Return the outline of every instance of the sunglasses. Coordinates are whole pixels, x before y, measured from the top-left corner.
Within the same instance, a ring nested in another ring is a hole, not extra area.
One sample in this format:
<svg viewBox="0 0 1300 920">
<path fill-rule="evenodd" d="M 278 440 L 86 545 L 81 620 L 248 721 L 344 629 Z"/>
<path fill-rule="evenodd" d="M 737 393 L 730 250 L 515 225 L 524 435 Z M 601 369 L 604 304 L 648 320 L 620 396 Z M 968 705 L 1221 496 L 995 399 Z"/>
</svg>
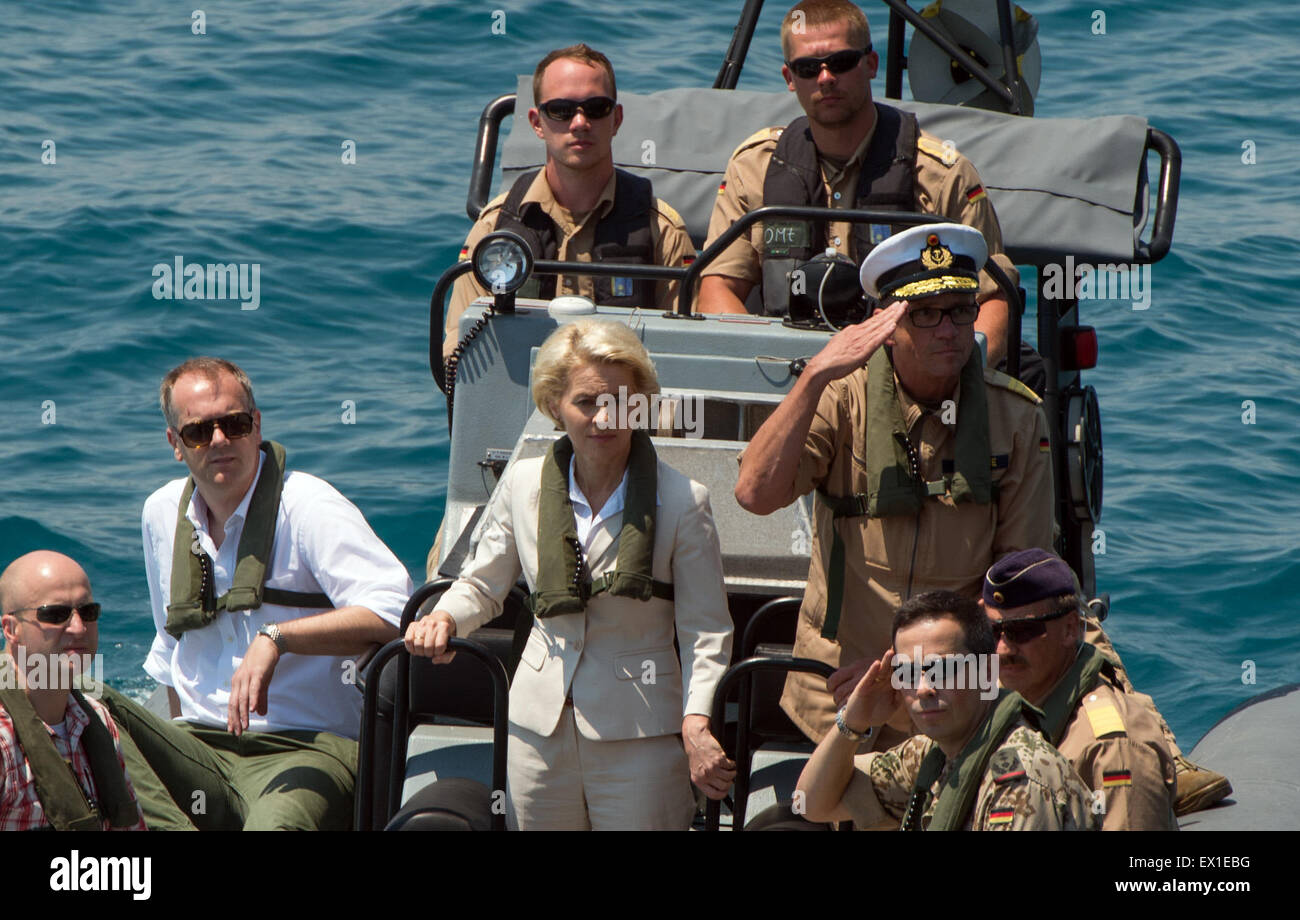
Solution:
<svg viewBox="0 0 1300 920">
<path fill-rule="evenodd" d="M 75 606 L 59 604 L 20 608 L 9 612 L 9 616 L 27 610 L 35 610 L 38 621 L 45 624 L 56 625 L 62 624 L 68 621 L 75 610 L 84 622 L 89 623 L 96 621 L 100 614 L 102 606 L 98 603 L 93 602 Z"/>
<path fill-rule="evenodd" d="M 949 317 L 954 326 L 964 326 L 973 324 L 978 315 L 979 309 L 976 304 L 964 304 L 945 309 L 923 307 L 913 310 L 908 313 L 909 322 L 916 328 L 934 328 L 940 325 L 945 315 Z"/>
<path fill-rule="evenodd" d="M 247 412 L 238 412 L 218 418 L 186 424 L 179 429 L 178 434 L 187 447 L 194 448 L 206 446 L 211 443 L 215 428 L 219 427 L 227 439 L 234 440 L 248 436 L 253 431 L 253 415 Z"/>
<path fill-rule="evenodd" d="M 562 99 L 553 99 L 538 104 L 539 111 L 552 121 L 569 122 L 580 109 L 588 120 L 598 120 L 607 117 L 613 110 L 616 104 L 615 100 L 606 96 L 594 96 L 582 100 Z"/>
<path fill-rule="evenodd" d="M 1067 607 L 1043 615 L 1010 620 L 990 621 L 995 641 L 1005 636 L 1008 642 L 1019 645 L 1042 637 L 1046 632 L 1046 623 L 1063 617 L 1076 611 L 1074 607 Z"/>
<path fill-rule="evenodd" d="M 919 689 L 923 675 L 929 685 L 934 689 L 945 689 L 948 678 L 963 673 L 968 661 L 967 656 L 959 655 L 944 655 L 929 659 L 929 665 L 914 660 L 900 661 L 893 666 L 893 686 L 898 689 Z"/>
<path fill-rule="evenodd" d="M 798 78 L 811 79 L 818 77 L 823 65 L 834 75 L 843 74 L 855 68 L 863 57 L 872 51 L 869 44 L 865 50 L 843 50 L 824 57 L 802 57 L 785 63 Z"/>
</svg>

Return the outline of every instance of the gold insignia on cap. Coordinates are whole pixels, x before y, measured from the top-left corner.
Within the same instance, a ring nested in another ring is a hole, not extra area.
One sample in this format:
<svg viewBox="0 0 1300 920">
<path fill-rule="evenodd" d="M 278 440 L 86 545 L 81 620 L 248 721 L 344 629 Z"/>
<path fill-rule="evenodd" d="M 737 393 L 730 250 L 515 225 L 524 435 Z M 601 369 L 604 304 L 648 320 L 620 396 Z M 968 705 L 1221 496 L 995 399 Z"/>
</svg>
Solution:
<svg viewBox="0 0 1300 920">
<path fill-rule="evenodd" d="M 1003 603 L 1005 599 L 1003 594 L 998 591 L 993 592 L 993 597 L 996 603 L 1001 604 Z"/>
<path fill-rule="evenodd" d="M 929 270 L 936 270 L 951 267 L 955 261 L 950 248 L 942 244 L 937 233 L 930 233 L 926 239 L 926 248 L 922 250 L 920 260 Z"/>
</svg>

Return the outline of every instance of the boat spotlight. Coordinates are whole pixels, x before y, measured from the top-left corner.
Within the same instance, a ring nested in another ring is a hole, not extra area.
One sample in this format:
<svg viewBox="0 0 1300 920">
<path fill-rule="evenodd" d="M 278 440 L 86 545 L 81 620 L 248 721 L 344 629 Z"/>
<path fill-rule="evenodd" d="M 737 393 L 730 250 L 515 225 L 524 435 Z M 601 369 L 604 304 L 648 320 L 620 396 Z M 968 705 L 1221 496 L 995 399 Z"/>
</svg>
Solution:
<svg viewBox="0 0 1300 920">
<path fill-rule="evenodd" d="M 494 294 L 494 308 L 500 312 L 514 312 L 515 292 L 526 283 L 531 274 L 534 260 L 531 250 L 526 241 L 516 233 L 502 230 L 490 233 L 479 242 L 472 255 L 472 270 L 479 283 Z"/>
</svg>

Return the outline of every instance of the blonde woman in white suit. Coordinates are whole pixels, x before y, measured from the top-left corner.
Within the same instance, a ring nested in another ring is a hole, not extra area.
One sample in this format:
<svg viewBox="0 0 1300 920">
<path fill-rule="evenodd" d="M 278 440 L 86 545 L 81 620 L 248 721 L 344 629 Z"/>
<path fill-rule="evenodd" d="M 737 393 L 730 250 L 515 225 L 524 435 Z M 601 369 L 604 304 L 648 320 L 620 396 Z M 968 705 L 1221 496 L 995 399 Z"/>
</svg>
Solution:
<svg viewBox="0 0 1300 920">
<path fill-rule="evenodd" d="M 535 405 L 566 431 L 545 456 L 513 463 L 494 492 L 474 556 L 430 614 L 411 625 L 405 638 L 410 652 L 446 662 L 449 637 L 466 635 L 497 616 L 510 589 L 523 573 L 536 616 L 511 687 L 506 821 L 512 829 L 686 829 L 696 811 L 691 781 L 712 799 L 723 798 L 736 771 L 708 729 L 713 691 L 729 660 L 733 628 L 727 606 L 719 544 L 706 489 L 657 459 L 647 434 L 616 426 L 621 414 L 609 411 L 611 401 L 645 399 L 659 390 L 655 369 L 637 336 L 622 323 L 581 319 L 561 326 L 541 345 L 533 372 Z"/>
</svg>

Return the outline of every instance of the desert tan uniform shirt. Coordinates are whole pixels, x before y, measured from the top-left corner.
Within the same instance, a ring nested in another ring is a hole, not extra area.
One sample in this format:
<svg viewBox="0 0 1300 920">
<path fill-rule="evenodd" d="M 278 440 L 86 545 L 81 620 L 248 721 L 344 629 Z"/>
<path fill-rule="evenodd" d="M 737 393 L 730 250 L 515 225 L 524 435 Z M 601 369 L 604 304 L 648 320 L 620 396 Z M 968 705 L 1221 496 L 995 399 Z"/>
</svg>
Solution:
<svg viewBox="0 0 1300 920">
<path fill-rule="evenodd" d="M 795 640 L 794 655 L 818 659 L 837 667 L 865 657 L 879 658 L 889 646 L 894 612 L 903 599 L 940 588 L 978 598 L 987 567 L 1007 552 L 1033 547 L 1051 550 L 1054 526 L 1054 490 L 1045 417 L 1033 393 L 1000 372 L 984 369 L 991 455 L 1008 455 L 1006 468 L 992 470 L 998 494 L 987 506 L 968 501 L 956 506 L 947 495 L 924 500 L 918 528 L 916 515 L 842 518 L 835 522 L 845 544 L 844 592 L 837 637 L 833 642 L 820 636 L 825 617 L 832 512 L 820 499 L 813 499 L 813 529 L 810 567 Z M 795 494 L 800 497 L 819 487 L 834 497 L 866 493 L 867 371 L 865 367 L 827 386 L 819 402 L 796 473 Z M 955 457 L 957 415 L 961 410 L 960 386 L 947 412 L 942 405 L 931 411 L 913 400 L 898 386 L 903 421 L 918 453 L 922 476 L 929 482 L 943 478 L 942 461 Z M 790 673 L 781 704 L 804 733 L 817 742 L 832 727 L 835 709 L 824 678 L 810 674 Z"/>
<path fill-rule="evenodd" d="M 1095 830 L 1095 818 L 1089 809 L 1090 795 L 1071 767 L 1068 761 L 1022 719 L 992 756 L 976 796 L 975 804 L 964 830 Z M 887 751 L 865 753 L 854 757 L 854 772 L 842 800 L 858 830 L 898 829 L 922 763 L 935 742 L 924 735 L 915 735 Z M 949 759 L 932 788 L 931 800 L 921 819 L 923 829 L 930 824 L 941 787 L 956 763 Z"/>
<path fill-rule="evenodd" d="M 584 215 L 574 215 L 555 200 L 543 169 L 539 171 L 523 199 L 524 203 L 537 202 L 555 223 L 559 247 L 557 259 L 590 262 L 598 223 L 614 206 L 615 175 L 611 175 L 595 209 Z M 653 205 L 655 216 L 651 234 L 656 264 L 679 268 L 695 257 L 696 251 L 677 212 L 661 199 L 655 198 Z M 445 321 L 443 350 L 444 358 L 451 354 L 459 338 L 459 318 L 475 298 L 490 295 L 470 272 L 455 280 Z M 488 204 L 472 227 L 460 256 L 461 260 L 468 259 L 479 241 L 494 229 L 508 193 L 502 193 Z M 594 299 L 594 281 L 588 276 L 561 275 L 557 278 L 556 295 L 579 295 Z M 676 308 L 677 281 L 661 281 L 656 284 L 656 303 L 644 306 L 666 310 Z"/>
<path fill-rule="evenodd" d="M 1126 693 L 1102 675 L 1093 689 L 1085 695 L 1066 727 L 1058 748 L 1074 767 L 1091 792 L 1093 813 L 1100 812 L 1102 830 L 1178 830 L 1173 811 L 1176 789 L 1175 764 L 1161 728 L 1153 714 L 1154 705 L 1146 695 Z"/>
<path fill-rule="evenodd" d="M 1004 253 L 999 222 L 973 165 L 952 147 L 946 147 L 935 137 L 920 131 L 917 148 L 915 192 L 917 212 L 940 215 L 982 231 L 990 253 L 1015 284 L 1019 282 L 1018 270 Z M 774 126 L 755 133 L 739 146 L 730 159 L 711 215 L 706 246 L 714 241 L 742 215 L 763 206 L 763 188 L 768 166 L 784 127 Z M 723 275 L 759 285 L 762 281 L 761 262 L 763 228 L 761 222 L 752 227 L 748 238 L 741 236 L 703 270 L 702 275 Z M 871 140 L 870 133 L 842 168 L 819 156 L 829 208 L 853 208 L 862 159 Z M 829 222 L 825 241 L 839 252 L 853 258 L 850 248 L 853 224 L 845 222 Z M 981 270 L 978 298 L 981 302 L 997 292 L 997 285 L 987 273 Z M 853 259 L 859 265 L 864 256 Z"/>
</svg>

